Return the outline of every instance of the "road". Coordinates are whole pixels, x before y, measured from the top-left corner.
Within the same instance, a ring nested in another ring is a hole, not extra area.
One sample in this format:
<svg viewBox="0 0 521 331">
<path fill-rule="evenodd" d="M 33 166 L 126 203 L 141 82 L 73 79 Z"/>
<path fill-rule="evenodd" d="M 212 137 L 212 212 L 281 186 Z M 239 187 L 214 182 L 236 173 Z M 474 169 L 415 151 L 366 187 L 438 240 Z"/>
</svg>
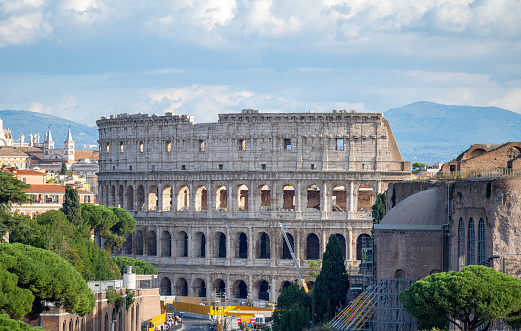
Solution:
<svg viewBox="0 0 521 331">
<path fill-rule="evenodd" d="M 207 320 L 198 319 L 185 316 L 183 319 L 183 326 L 182 331 L 203 331 L 208 324 L 210 322 Z"/>
</svg>

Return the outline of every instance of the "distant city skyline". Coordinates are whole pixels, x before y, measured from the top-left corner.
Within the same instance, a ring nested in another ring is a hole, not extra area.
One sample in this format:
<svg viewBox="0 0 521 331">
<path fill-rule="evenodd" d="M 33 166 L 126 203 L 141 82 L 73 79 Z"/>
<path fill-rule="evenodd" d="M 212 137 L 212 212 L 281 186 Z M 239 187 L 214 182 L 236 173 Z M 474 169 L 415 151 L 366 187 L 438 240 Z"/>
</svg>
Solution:
<svg viewBox="0 0 521 331">
<path fill-rule="evenodd" d="M 334 109 L 356 109 L 360 111 L 380 112 L 421 100 L 450 104 L 502 107 L 521 114 L 521 0 L 393 0 L 371 1 L 366 0 L 278 1 L 263 0 L 253 1 L 222 0 L 129 2 L 118 0 L 26 1 L 0 1 L 0 109 L 22 109 L 55 115 L 92 126 L 102 116 L 125 112 L 162 114 L 166 111 L 195 115 L 198 123 L 216 121 L 217 114 L 249 108 L 278 112 L 330 111 Z"/>
</svg>

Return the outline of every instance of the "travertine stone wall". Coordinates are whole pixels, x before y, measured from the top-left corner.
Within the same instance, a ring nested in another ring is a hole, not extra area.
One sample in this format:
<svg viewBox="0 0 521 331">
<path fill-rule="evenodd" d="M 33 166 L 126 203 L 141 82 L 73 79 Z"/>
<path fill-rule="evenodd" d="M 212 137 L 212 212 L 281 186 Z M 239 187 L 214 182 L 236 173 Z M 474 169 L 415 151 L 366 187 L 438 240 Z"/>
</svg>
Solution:
<svg viewBox="0 0 521 331">
<path fill-rule="evenodd" d="M 246 296 L 251 299 L 264 298 L 275 299 L 284 283 L 296 279 L 298 274 L 282 241 L 281 222 L 292 238 L 298 261 L 308 282 L 309 261 L 321 258 L 330 234 L 337 234 L 342 244 L 348 266 L 357 266 L 357 241 L 360 235 L 370 233 L 372 222 L 370 206 L 377 194 L 383 192 L 389 183 L 410 178 L 410 162 L 403 162 L 387 121 L 379 114 L 354 112 L 270 114 L 245 109 L 240 114 L 221 114 L 217 123 L 195 124 L 193 116 L 168 114 L 161 116 L 118 114 L 97 121 L 100 134 L 100 170 L 98 174 L 100 203 L 127 209 L 137 220 L 137 229 L 128 239 L 122 254 L 143 258 L 156 265 L 160 274 L 163 294 L 209 295 L 223 288 L 231 297 Z"/>
</svg>

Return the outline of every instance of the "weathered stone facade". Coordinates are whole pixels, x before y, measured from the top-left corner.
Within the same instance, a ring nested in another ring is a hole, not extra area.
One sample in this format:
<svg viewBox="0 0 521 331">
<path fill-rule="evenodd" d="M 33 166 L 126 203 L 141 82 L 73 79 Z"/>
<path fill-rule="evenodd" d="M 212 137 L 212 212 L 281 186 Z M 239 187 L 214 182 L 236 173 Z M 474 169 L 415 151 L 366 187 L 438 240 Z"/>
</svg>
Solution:
<svg viewBox="0 0 521 331">
<path fill-rule="evenodd" d="M 502 144 L 475 144 L 461 154 L 454 160 L 443 165 L 440 171 L 444 172 L 485 170 L 509 168 L 513 169 L 517 169 L 521 168 L 521 142 L 509 142 Z"/>
<path fill-rule="evenodd" d="M 422 278 L 434 272 L 454 270 L 460 270 L 466 265 L 477 264 L 494 255 L 501 256 L 492 260 L 490 266 L 501 272 L 521 279 L 521 177 L 508 177 L 506 178 L 487 178 L 428 182 L 412 181 L 390 184 L 387 193 L 387 206 L 399 208 L 398 204 L 408 198 L 431 189 L 438 190 L 441 201 L 434 206 L 424 205 L 414 206 L 419 209 L 437 208 L 443 220 L 413 224 L 397 224 L 383 218 L 381 225 L 375 225 L 374 235 L 377 278 Z M 407 213 L 401 213 L 401 219 L 408 219 Z"/>
<path fill-rule="evenodd" d="M 375 195 L 384 191 L 389 183 L 410 178 L 410 162 L 403 162 L 388 122 L 378 113 L 361 113 L 341 111 L 330 113 L 262 113 L 251 109 L 235 114 L 221 114 L 217 123 L 195 124 L 193 116 L 168 114 L 161 116 L 118 114 L 98 120 L 100 153 L 99 196 L 101 204 L 123 207 L 137 219 L 136 231 L 128 237 L 121 254 L 146 259 L 158 268 L 162 294 L 205 296 L 224 291 L 231 297 L 275 300 L 280 287 L 299 277 L 279 228 L 281 222 L 287 231 L 298 261 L 308 282 L 309 260 L 321 259 L 329 234 L 336 234 L 342 244 L 348 266 L 357 266 L 363 238 L 367 238 L 372 226 L 371 208 Z"/>
</svg>

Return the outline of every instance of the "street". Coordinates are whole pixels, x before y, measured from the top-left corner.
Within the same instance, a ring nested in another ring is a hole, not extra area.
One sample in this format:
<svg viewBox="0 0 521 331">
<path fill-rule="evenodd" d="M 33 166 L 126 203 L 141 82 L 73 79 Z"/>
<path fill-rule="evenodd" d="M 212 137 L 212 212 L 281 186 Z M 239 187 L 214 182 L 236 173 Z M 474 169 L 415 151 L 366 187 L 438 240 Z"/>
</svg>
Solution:
<svg viewBox="0 0 521 331">
<path fill-rule="evenodd" d="M 205 327 L 212 321 L 200 319 L 184 316 L 183 319 L 183 326 L 182 331 L 200 331 L 205 329 Z"/>
</svg>

